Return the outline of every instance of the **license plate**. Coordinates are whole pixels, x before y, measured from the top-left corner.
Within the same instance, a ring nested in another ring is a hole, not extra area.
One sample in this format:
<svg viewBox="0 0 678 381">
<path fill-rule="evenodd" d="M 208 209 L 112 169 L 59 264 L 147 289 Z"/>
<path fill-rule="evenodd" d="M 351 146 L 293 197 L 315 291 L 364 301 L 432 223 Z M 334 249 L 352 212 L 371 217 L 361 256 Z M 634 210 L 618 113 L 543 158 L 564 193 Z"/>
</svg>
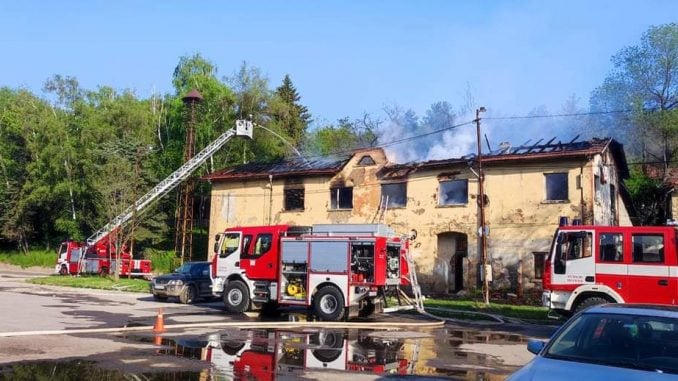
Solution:
<svg viewBox="0 0 678 381">
<path fill-rule="evenodd" d="M 377 292 L 375 291 L 370 291 L 368 294 L 368 296 L 377 296 Z"/>
<path fill-rule="evenodd" d="M 153 288 L 160 290 L 166 289 L 165 288 L 165 286 L 163 285 L 157 285 Z"/>
</svg>

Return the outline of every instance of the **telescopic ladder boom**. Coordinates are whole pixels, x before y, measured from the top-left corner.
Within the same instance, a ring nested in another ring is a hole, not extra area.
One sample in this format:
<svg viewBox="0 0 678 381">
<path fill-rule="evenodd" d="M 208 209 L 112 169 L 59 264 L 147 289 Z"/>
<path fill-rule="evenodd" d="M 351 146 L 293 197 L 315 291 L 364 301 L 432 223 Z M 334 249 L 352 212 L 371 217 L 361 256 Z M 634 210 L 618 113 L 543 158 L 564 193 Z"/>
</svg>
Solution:
<svg viewBox="0 0 678 381">
<path fill-rule="evenodd" d="M 208 145 L 200 152 L 185 163 L 178 169 L 162 181 L 123 212 L 89 237 L 86 242 L 88 246 L 94 245 L 100 240 L 109 235 L 112 231 L 125 224 L 130 220 L 135 213 L 139 213 L 157 199 L 165 195 L 185 180 L 200 166 L 234 136 L 240 136 L 252 138 L 253 123 L 251 121 L 237 120 L 235 128 L 228 130 Z"/>
</svg>

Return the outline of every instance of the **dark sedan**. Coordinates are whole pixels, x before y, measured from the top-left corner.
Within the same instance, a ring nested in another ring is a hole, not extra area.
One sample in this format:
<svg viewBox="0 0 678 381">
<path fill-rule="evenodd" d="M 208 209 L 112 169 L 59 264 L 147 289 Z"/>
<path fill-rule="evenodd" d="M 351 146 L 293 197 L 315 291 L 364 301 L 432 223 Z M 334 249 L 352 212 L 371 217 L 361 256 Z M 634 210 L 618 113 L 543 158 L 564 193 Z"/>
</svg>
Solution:
<svg viewBox="0 0 678 381">
<path fill-rule="evenodd" d="M 156 300 L 165 301 L 169 297 L 178 297 L 182 304 L 191 304 L 199 298 L 212 298 L 212 283 L 210 266 L 210 262 L 188 262 L 176 269 L 172 273 L 159 276 L 154 278 L 149 284 L 151 292 Z"/>
</svg>

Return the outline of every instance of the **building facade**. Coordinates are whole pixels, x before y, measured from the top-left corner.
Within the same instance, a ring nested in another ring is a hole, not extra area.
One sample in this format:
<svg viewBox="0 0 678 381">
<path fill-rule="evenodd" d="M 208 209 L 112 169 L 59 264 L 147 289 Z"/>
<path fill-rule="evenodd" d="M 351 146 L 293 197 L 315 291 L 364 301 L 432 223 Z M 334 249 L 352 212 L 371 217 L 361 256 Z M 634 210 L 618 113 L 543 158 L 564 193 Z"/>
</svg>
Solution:
<svg viewBox="0 0 678 381">
<path fill-rule="evenodd" d="M 480 283 L 479 209 L 477 160 L 475 156 L 404 164 L 391 164 L 382 148 L 358 150 L 347 156 L 323 160 L 299 159 L 273 164 L 248 164 L 222 170 L 204 177 L 212 183 L 210 222 L 210 239 L 228 227 L 242 225 L 341 223 L 385 223 L 403 234 L 417 234 L 410 247 L 422 287 L 430 292 L 454 292 L 478 287 Z M 539 285 L 544 259 L 561 216 L 580 220 L 585 224 L 612 225 L 630 225 L 630 220 L 624 201 L 621 183 L 628 173 L 622 145 L 611 139 L 512 147 L 504 144 L 501 149 L 482 156 L 484 178 L 488 262 L 492 264 L 492 287 L 499 289 L 531 288 Z"/>
</svg>

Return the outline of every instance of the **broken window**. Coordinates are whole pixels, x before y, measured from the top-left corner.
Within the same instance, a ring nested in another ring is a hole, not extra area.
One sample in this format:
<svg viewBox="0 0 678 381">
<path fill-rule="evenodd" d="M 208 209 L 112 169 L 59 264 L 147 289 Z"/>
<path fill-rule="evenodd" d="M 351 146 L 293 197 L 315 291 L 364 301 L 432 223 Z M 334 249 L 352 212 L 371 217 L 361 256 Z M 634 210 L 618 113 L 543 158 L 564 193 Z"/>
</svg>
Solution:
<svg viewBox="0 0 678 381">
<path fill-rule="evenodd" d="M 468 179 L 461 180 L 441 181 L 439 184 L 439 205 L 451 205 L 468 204 Z"/>
<path fill-rule="evenodd" d="M 299 210 L 303 210 L 304 206 L 305 190 L 302 188 L 296 188 L 292 189 L 284 189 L 284 209 L 287 211 Z"/>
<path fill-rule="evenodd" d="M 330 207 L 332 209 L 353 209 L 352 199 L 353 200 L 353 187 L 337 187 L 335 188 L 331 188 L 330 191 L 331 200 Z"/>
<path fill-rule="evenodd" d="M 545 178 L 546 186 L 546 201 L 568 201 L 568 173 L 548 173 L 544 174 Z"/>
<path fill-rule="evenodd" d="M 388 208 L 405 207 L 407 202 L 407 183 L 393 183 L 389 184 L 382 184 L 381 194 L 381 198 L 382 202 L 385 202 Z"/>
<path fill-rule="evenodd" d="M 547 253 L 545 252 L 533 252 L 534 258 L 534 278 L 537 279 L 542 279 L 543 277 L 545 258 Z"/>
<path fill-rule="evenodd" d="M 368 155 L 365 155 L 359 160 L 358 165 L 364 166 L 375 165 L 376 163 L 372 157 Z"/>
</svg>

